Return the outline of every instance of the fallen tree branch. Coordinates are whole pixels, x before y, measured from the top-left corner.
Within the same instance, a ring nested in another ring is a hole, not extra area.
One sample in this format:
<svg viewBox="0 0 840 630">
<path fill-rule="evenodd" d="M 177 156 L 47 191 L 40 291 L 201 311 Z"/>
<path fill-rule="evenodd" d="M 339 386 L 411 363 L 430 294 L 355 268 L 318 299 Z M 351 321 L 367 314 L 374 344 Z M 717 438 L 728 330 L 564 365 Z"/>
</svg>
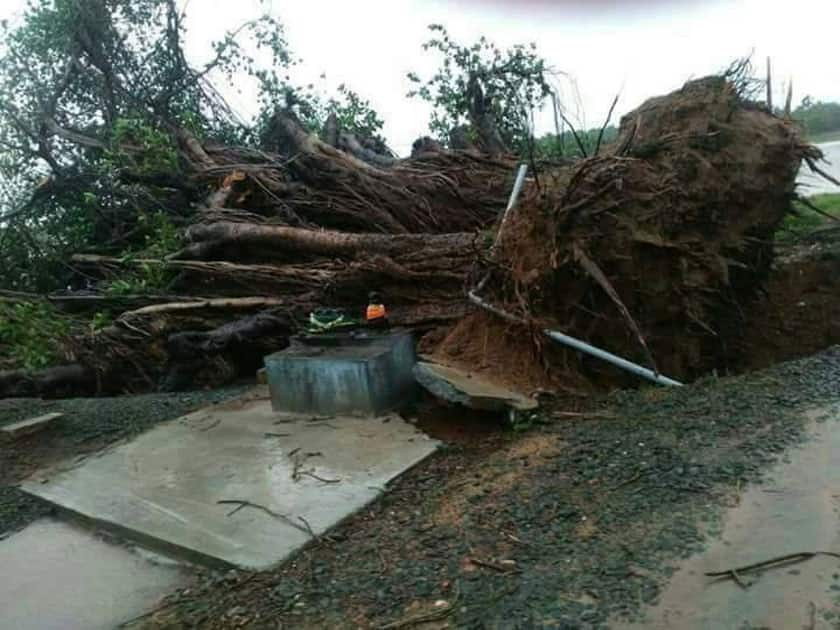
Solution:
<svg viewBox="0 0 840 630">
<path fill-rule="evenodd" d="M 467 233 L 437 234 L 398 234 L 394 235 L 351 233 L 321 230 L 312 230 L 275 225 L 261 225 L 225 222 L 195 225 L 188 229 L 186 235 L 188 241 L 197 244 L 210 242 L 216 245 L 227 244 L 246 246 L 264 246 L 293 252 L 324 256 L 368 254 L 395 254 L 434 248 L 460 249 L 469 247 L 475 242 L 475 235 Z M 192 258 L 189 245 L 175 259 Z"/>
<path fill-rule="evenodd" d="M 156 304 L 123 313 L 117 321 L 124 321 L 140 317 L 174 313 L 180 313 L 203 310 L 242 310 L 265 309 L 287 305 L 287 300 L 278 298 L 260 297 L 243 297 L 241 298 L 222 298 L 197 301 Z"/>
<path fill-rule="evenodd" d="M 840 553 L 828 551 L 817 551 L 813 552 L 801 552 L 782 555 L 758 562 L 747 565 L 727 569 L 719 571 L 707 572 L 704 574 L 709 577 L 728 577 L 738 582 L 743 588 L 744 584 L 740 579 L 740 575 L 751 573 L 759 573 L 770 570 L 787 566 L 809 560 L 817 556 L 824 555 L 836 558 L 840 558 Z"/>
</svg>

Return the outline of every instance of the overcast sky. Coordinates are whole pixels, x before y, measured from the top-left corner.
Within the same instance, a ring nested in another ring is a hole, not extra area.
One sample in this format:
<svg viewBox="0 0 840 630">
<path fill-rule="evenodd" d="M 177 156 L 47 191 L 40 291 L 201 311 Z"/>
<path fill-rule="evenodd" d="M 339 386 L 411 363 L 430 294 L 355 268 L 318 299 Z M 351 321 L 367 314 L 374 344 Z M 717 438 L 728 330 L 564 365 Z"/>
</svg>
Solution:
<svg viewBox="0 0 840 630">
<path fill-rule="evenodd" d="M 242 22 L 268 11 L 284 23 L 291 49 L 305 61 L 294 76 L 298 81 L 319 83 L 328 91 L 343 82 L 370 100 L 386 121 L 385 133 L 392 146 L 403 154 L 414 139 L 427 131 L 428 107 L 404 97 L 410 86 L 404 74 L 411 70 L 427 75 L 435 69 L 437 57 L 420 49 L 430 23 L 443 23 L 457 40 L 470 43 L 483 34 L 501 46 L 533 42 L 551 65 L 575 78 L 587 126 L 599 126 L 616 92 L 622 92 L 616 114 L 621 115 L 649 97 L 675 89 L 686 80 L 720 70 L 736 58 L 753 52 L 755 65 L 763 67 L 765 56 L 772 56 L 777 99 L 783 100 L 783 84 L 793 77 L 795 104 L 806 94 L 822 100 L 840 100 L 840 0 L 798 0 L 792 3 L 773 0 L 649 0 L 645 2 L 625 0 L 565 1 L 529 0 L 179 0 L 182 6 L 187 1 L 188 54 L 197 64 L 213 55 L 208 44 Z M 243 93 L 227 95 L 238 111 L 247 117 L 256 109 L 253 95 L 247 87 Z M 0 0 L 0 15 L 11 16 L 22 6 L 23 0 Z M 538 125 L 548 132 L 551 118 L 546 115 Z M 326 82 L 317 78 L 326 72 Z"/>
</svg>

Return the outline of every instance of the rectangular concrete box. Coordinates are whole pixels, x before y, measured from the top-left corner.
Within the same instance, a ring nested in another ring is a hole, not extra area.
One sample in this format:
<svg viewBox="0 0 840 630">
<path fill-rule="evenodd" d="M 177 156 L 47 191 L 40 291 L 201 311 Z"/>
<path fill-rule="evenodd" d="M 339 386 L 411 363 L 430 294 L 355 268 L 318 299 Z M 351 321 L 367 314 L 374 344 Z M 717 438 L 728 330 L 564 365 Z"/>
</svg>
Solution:
<svg viewBox="0 0 840 630">
<path fill-rule="evenodd" d="M 264 358 L 273 409 L 277 411 L 318 415 L 379 415 L 402 405 L 414 394 L 415 382 L 412 371 L 416 358 L 412 335 L 404 330 L 394 332 L 330 335 L 297 341 L 287 349 Z"/>
</svg>

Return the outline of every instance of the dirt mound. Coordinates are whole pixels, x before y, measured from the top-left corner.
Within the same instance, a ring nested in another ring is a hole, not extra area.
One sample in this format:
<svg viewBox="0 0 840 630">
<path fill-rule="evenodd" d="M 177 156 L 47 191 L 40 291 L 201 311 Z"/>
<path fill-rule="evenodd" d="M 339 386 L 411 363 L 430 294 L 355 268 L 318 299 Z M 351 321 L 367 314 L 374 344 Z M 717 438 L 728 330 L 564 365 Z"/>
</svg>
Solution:
<svg viewBox="0 0 840 630">
<path fill-rule="evenodd" d="M 740 305 L 752 299 L 771 267 L 774 234 L 790 206 L 800 162 L 815 151 L 803 142 L 796 127 L 744 99 L 735 85 L 724 77 L 711 77 L 691 82 L 672 94 L 650 100 L 622 120 L 619 138 L 611 153 L 590 158 L 550 173 L 543 173 L 510 218 L 500 244 L 500 261 L 485 291 L 488 300 L 518 316 L 558 330 L 678 378 L 692 378 L 717 366 L 727 348 L 724 323 L 740 316 Z M 621 382 L 622 375 L 599 361 L 586 359 L 580 367 L 591 377 Z M 544 355 L 553 367 L 565 367 L 571 362 L 554 355 Z M 484 344 L 480 335 L 474 335 L 473 347 Z"/>
<path fill-rule="evenodd" d="M 745 324 L 731 335 L 737 361 L 731 366 L 734 371 L 743 371 L 763 369 L 780 362 L 808 356 L 840 342 L 840 231 L 831 230 L 829 242 L 800 243 L 784 252 L 775 263 L 764 292 L 757 295 L 744 308 Z"/>
</svg>

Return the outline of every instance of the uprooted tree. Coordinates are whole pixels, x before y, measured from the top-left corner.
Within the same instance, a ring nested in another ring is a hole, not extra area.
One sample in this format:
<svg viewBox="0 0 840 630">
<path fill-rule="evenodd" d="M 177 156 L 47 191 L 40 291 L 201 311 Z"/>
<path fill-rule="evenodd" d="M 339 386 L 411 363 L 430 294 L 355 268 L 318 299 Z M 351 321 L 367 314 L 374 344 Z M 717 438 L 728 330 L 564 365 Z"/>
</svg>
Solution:
<svg viewBox="0 0 840 630">
<path fill-rule="evenodd" d="M 495 228 L 509 192 L 518 159 L 503 146 L 473 146 L 459 152 L 429 145 L 410 159 L 395 159 L 376 135 L 381 125 L 364 100 L 354 96 L 323 105 L 280 79 L 291 59 L 277 23 L 259 20 L 216 45 L 217 57 L 198 70 L 187 63 L 181 47 L 182 17 L 171 0 L 107 1 L 41 0 L 8 35 L 0 91 L 6 182 L 1 239 L 7 300 L 35 299 L 89 319 L 61 334 L 62 367 L 40 372 L 10 370 L 0 373 L 0 396 L 134 390 L 222 383 L 257 368 L 263 354 L 283 347 L 313 307 L 332 306 L 359 309 L 371 288 L 386 294 L 394 324 L 414 327 L 426 350 L 453 361 L 481 362 L 502 352 L 524 358 L 522 379 L 531 386 L 567 374 L 616 377 L 544 340 L 538 330 L 553 327 L 679 377 L 691 377 L 718 365 L 737 321 L 738 303 L 758 289 L 771 261 L 773 234 L 790 206 L 800 160 L 816 161 L 819 153 L 801 142 L 797 128 L 750 100 L 742 69 L 689 84 L 673 94 L 649 101 L 623 119 L 617 141 L 598 154 L 564 166 L 531 164 L 531 177 L 501 236 Z M 211 73 L 227 78 L 244 67 L 260 82 L 263 112 L 253 127 L 239 123 L 209 81 Z M 247 31 L 273 52 L 269 69 L 257 69 L 237 38 Z M 467 121 L 486 138 L 513 133 L 491 116 Z M 493 312 L 478 312 L 466 295 L 486 274 L 480 301 Z M 482 75 L 483 112 L 498 112 L 488 79 Z M 142 37 L 126 37 L 126 31 L 143 26 Z M 499 62 L 498 73 L 522 69 Z M 31 69 L 22 60 L 31 48 Z M 15 90 L 13 73 L 23 77 Z"/>
</svg>

